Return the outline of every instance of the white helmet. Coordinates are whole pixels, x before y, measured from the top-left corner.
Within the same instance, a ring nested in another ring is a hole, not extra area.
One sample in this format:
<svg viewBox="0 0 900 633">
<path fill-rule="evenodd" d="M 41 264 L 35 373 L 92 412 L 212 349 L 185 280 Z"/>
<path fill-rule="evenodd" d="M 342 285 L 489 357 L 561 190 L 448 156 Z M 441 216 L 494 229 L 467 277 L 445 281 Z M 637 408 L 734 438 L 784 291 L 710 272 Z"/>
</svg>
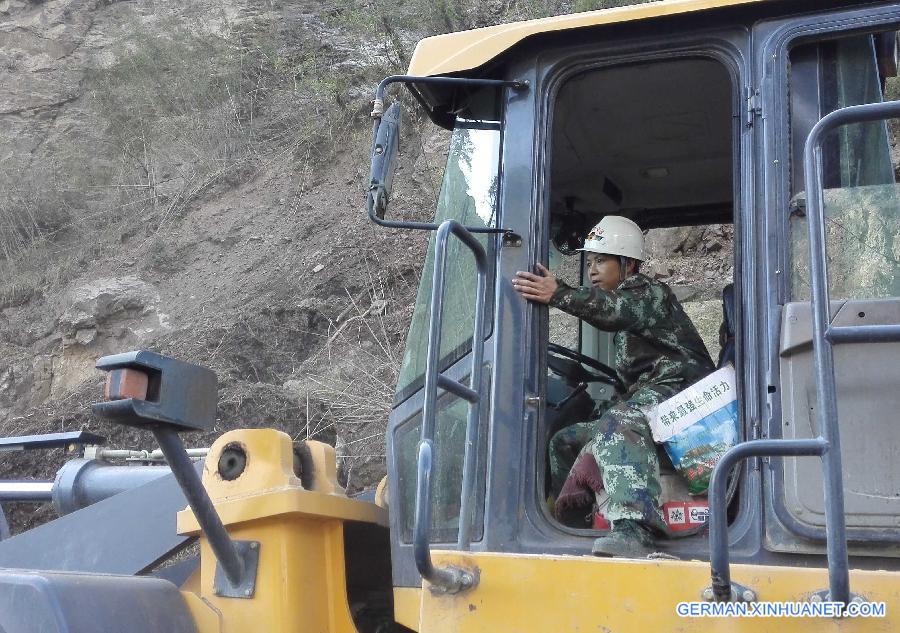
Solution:
<svg viewBox="0 0 900 633">
<path fill-rule="evenodd" d="M 637 224 L 630 219 L 620 216 L 606 216 L 597 224 L 593 227 L 586 237 L 583 248 L 577 249 L 581 251 L 627 257 L 640 261 L 644 261 L 643 246 L 643 233 Z"/>
</svg>

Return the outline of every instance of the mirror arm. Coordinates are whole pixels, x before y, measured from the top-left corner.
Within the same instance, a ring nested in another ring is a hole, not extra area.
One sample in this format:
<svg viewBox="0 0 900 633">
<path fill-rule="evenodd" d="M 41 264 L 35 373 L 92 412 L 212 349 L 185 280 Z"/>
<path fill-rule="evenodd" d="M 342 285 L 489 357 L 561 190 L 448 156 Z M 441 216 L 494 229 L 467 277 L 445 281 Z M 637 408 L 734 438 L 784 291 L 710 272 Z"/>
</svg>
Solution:
<svg viewBox="0 0 900 633">
<path fill-rule="evenodd" d="M 432 231 L 437 229 L 440 225 L 432 223 L 405 221 L 386 220 L 378 217 L 375 212 L 375 196 L 383 185 L 377 184 L 373 184 L 370 188 L 369 194 L 367 197 L 367 203 L 368 215 L 371 221 L 380 226 L 391 228 Z M 472 233 L 503 234 L 505 235 L 514 233 L 509 229 L 496 227 L 467 227 L 465 228 Z"/>
<path fill-rule="evenodd" d="M 510 88 L 517 91 L 526 90 L 529 85 L 527 81 L 514 81 L 487 79 L 444 77 L 430 77 L 403 75 L 393 75 L 382 80 L 376 88 L 371 115 L 373 119 L 373 132 L 372 151 L 374 155 L 378 144 L 378 135 L 385 109 L 384 104 L 384 94 L 387 87 L 395 83 L 403 83 L 428 113 L 432 121 L 444 128 L 455 119 L 448 113 L 438 112 L 429 106 L 420 92 L 413 84 L 427 84 L 459 86 Z M 371 221 L 379 226 L 417 230 L 437 230 L 438 224 L 432 223 L 386 220 L 382 217 L 387 203 L 385 183 L 378 181 L 373 177 L 370 182 L 367 198 L 367 212 Z M 511 230 L 503 228 L 477 227 L 466 227 L 471 233 L 504 234 L 504 244 L 521 245 L 521 240 Z"/>
<path fill-rule="evenodd" d="M 411 83 L 406 83 L 405 86 L 435 125 L 447 130 L 452 130 L 456 117 L 448 113 L 437 110 L 429 105 L 419 90 Z M 373 119 L 372 137 L 374 146 L 383 113 L 384 107 L 383 101 L 379 101 L 376 99 L 373 103 L 373 111 L 371 115 Z M 380 114 L 375 114 L 380 110 Z"/>
<path fill-rule="evenodd" d="M 373 142 L 384 112 L 384 94 L 387 87 L 393 83 L 404 83 L 419 103 L 424 107 L 430 118 L 434 123 L 442 127 L 447 127 L 447 113 L 440 113 L 436 111 L 427 104 L 419 91 L 414 88 L 414 84 L 427 84 L 457 86 L 488 87 L 508 87 L 517 91 L 527 90 L 529 83 L 525 80 L 502 80 L 456 77 L 397 75 L 392 75 L 383 79 L 376 88 L 371 115 L 373 119 Z"/>
</svg>

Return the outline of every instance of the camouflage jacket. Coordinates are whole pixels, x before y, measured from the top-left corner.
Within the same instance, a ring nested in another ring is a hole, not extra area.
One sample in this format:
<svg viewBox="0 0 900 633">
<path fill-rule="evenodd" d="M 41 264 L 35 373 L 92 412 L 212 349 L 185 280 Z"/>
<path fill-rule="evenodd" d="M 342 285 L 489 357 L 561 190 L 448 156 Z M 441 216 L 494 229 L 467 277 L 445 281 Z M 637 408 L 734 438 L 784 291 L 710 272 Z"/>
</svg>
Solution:
<svg viewBox="0 0 900 633">
<path fill-rule="evenodd" d="M 622 281 L 615 291 L 610 292 L 594 287 L 571 288 L 559 280 L 559 287 L 550 300 L 550 305 L 572 315 L 601 330 L 615 332 L 616 371 L 630 393 L 643 386 L 657 385 L 679 390 L 702 378 L 715 369 L 707 350 L 695 327 L 668 286 L 641 274 L 635 274 Z"/>
</svg>

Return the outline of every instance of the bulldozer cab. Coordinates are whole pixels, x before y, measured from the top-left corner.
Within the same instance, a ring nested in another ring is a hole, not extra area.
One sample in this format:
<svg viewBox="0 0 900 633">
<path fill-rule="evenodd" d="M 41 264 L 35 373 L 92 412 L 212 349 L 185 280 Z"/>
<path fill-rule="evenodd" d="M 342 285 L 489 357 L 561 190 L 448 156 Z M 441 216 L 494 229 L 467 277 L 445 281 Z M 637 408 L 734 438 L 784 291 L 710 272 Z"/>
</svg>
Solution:
<svg viewBox="0 0 900 633">
<path fill-rule="evenodd" d="M 602 530 L 556 520 L 548 508 L 547 445 L 553 431 L 588 417 L 615 393 L 604 367 L 615 365 L 611 335 L 554 310 L 524 301 L 510 286 L 515 273 L 541 263 L 572 285 L 589 284 L 579 245 L 590 227 L 607 214 L 633 219 L 649 238 L 672 227 L 706 227 L 726 237 L 733 257 L 711 280 L 716 292 L 684 303 L 694 320 L 714 324 L 706 338 L 714 359 L 733 362 L 737 379 L 740 442 L 836 438 L 822 429 L 820 376 L 815 294 L 824 291 L 831 328 L 849 328 L 833 338 L 834 386 L 849 567 L 895 569 L 900 565 L 900 472 L 892 455 L 900 434 L 893 419 L 900 405 L 896 376 L 900 374 L 900 209 L 896 121 L 887 112 L 826 131 L 812 153 L 819 182 L 807 183 L 805 146 L 819 120 L 837 110 L 896 99 L 898 3 L 682 2 L 573 15 L 432 38 L 419 44 L 404 83 L 433 121 L 451 132 L 433 225 L 404 222 L 400 203 L 369 212 L 379 224 L 435 229 L 449 219 L 456 222 L 431 237 L 387 436 L 394 594 L 420 586 L 432 551 L 584 556 Z M 727 520 L 727 551 L 734 561 L 793 566 L 830 566 L 825 527 L 833 488 L 823 477 L 819 458 L 781 453 L 755 454 L 736 463 L 721 501 Z M 661 543 L 665 553 L 681 559 L 709 560 L 710 538 L 702 531 Z M 824 208 L 821 234 L 810 249 L 809 226 L 812 206 Z M 827 271 L 816 265 L 820 246 Z M 675 483 L 671 497 L 685 499 Z"/>
<path fill-rule="evenodd" d="M 480 633 L 487 631 L 806 631 L 814 617 L 830 632 L 896 631 L 900 626 L 900 470 L 895 462 L 900 404 L 900 81 L 897 76 L 900 0 L 665 0 L 444 35 L 419 42 L 407 75 L 387 77 L 376 90 L 368 212 L 373 223 L 430 239 L 386 435 L 388 477 L 372 495 L 348 496 L 337 480 L 335 447 L 268 429 L 233 429 L 199 454 L 189 454 L 179 434 L 216 425 L 217 380 L 213 371 L 145 350 L 105 356 L 96 365 L 107 374 L 104 402 L 93 406 L 100 418 L 152 432 L 169 467 L 119 467 L 85 453 L 62 468 L 53 482 L 0 482 L 0 498 L 53 500 L 61 518 L 0 541 L 0 631 L 109 631 L 170 632 L 277 631 Z M 572 286 L 588 283 L 582 241 L 592 225 L 612 214 L 632 219 L 657 246 L 642 272 L 668 282 L 699 329 L 712 358 L 733 368 L 738 439 L 717 461 L 706 498 L 692 496 L 671 464 L 663 464 L 663 501 L 697 509 L 697 525 L 674 534 L 684 515 L 668 517 L 673 537 L 659 540 L 655 556 L 628 559 L 591 557 L 592 543 L 606 531 L 594 517 L 555 517 L 549 506 L 548 444 L 556 430 L 589 419 L 621 390 L 612 335 L 516 293 L 511 282 L 516 273 L 546 266 Z M 408 172 L 394 170 L 403 123 L 397 95 L 407 95 L 446 136 L 441 185 L 432 211 L 405 208 Z M 75 432 L 0 439 L 0 451 L 91 445 L 93 455 L 134 452 L 99 448 L 100 436 Z M 681 276 L 659 260 L 673 236 L 714 235 L 708 246 L 682 249 Z M 703 278 L 702 288 L 687 287 L 683 278 Z M 196 540 L 199 554 L 176 557 Z"/>
</svg>

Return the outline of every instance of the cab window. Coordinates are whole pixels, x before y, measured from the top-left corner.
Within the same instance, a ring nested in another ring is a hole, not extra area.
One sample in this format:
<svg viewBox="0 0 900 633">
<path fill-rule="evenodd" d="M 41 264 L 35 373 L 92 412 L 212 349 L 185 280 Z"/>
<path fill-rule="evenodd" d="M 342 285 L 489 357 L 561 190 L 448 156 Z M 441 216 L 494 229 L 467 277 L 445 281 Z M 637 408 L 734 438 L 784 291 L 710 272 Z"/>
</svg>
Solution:
<svg viewBox="0 0 900 633">
<path fill-rule="evenodd" d="M 896 148 L 900 126 L 896 120 L 841 126 L 827 138 L 822 150 L 822 172 L 826 221 L 826 250 L 830 294 L 833 299 L 883 298 L 900 295 L 900 191 L 895 183 L 898 165 Z M 809 300 L 810 293 L 805 183 L 803 173 L 803 145 L 812 126 L 827 114 L 842 107 L 884 101 L 887 92 L 891 98 L 900 98 L 900 87 L 896 79 L 895 33 L 861 35 L 799 46 L 791 51 L 791 142 L 790 267 L 791 298 L 795 301 Z"/>
<path fill-rule="evenodd" d="M 589 229 L 604 216 L 617 215 L 634 220 L 644 232 L 646 258 L 640 272 L 669 285 L 699 331 L 715 363 L 718 356 L 722 319 L 722 291 L 734 277 L 733 238 L 735 146 L 734 87 L 728 69 L 715 58 L 696 57 L 658 60 L 592 69 L 573 74 L 558 90 L 552 117 L 549 207 L 549 268 L 558 278 L 573 286 L 589 285 L 585 255 L 578 250 Z M 548 445 L 551 437 L 562 428 L 597 417 L 617 395 L 613 387 L 591 377 L 591 368 L 581 362 L 583 372 L 560 358 L 558 346 L 614 368 L 617 362 L 613 336 L 551 306 L 548 317 L 548 362 L 542 435 L 544 444 L 541 497 L 551 501 L 559 482 L 552 482 Z M 663 465 L 663 502 L 688 497 L 685 484 L 670 465 Z M 583 515 L 560 518 L 568 528 L 592 528 L 592 517 Z"/>
</svg>

